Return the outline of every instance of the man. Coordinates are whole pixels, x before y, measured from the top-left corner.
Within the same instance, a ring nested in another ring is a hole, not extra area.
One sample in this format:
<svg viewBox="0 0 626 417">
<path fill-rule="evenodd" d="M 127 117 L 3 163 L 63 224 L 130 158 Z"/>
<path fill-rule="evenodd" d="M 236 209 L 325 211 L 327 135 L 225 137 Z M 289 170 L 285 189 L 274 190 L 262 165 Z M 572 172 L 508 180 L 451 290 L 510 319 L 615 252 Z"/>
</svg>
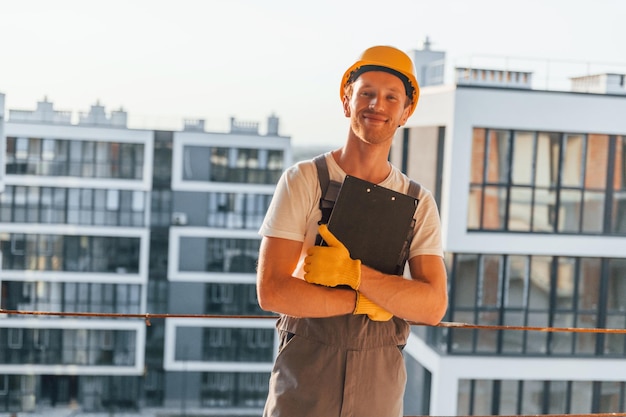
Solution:
<svg viewBox="0 0 626 417">
<path fill-rule="evenodd" d="M 315 163 L 305 160 L 286 170 L 280 180 L 260 232 L 263 236 L 259 257 L 257 283 L 259 304 L 263 309 L 281 313 L 277 324 L 280 340 L 279 353 L 272 372 L 264 417 L 345 417 L 401 417 L 406 373 L 401 349 L 408 337 L 410 321 L 433 325 L 441 320 L 447 307 L 446 278 L 437 208 L 431 193 L 422 187 L 416 212 L 415 234 L 411 246 L 408 261 L 411 279 L 381 273 L 350 258 L 348 252 L 320 221 L 319 201 L 321 194 Z M 405 124 L 415 108 L 420 93 L 410 58 L 400 50 L 387 46 L 376 46 L 366 50 L 357 62 L 347 70 L 341 82 L 340 95 L 345 116 L 351 120 L 348 136 L 344 146 L 325 155 L 331 180 L 342 181 L 347 174 L 406 194 L 410 180 L 387 161 L 396 129 Z M 313 246 L 318 231 L 329 246 Z"/>
</svg>

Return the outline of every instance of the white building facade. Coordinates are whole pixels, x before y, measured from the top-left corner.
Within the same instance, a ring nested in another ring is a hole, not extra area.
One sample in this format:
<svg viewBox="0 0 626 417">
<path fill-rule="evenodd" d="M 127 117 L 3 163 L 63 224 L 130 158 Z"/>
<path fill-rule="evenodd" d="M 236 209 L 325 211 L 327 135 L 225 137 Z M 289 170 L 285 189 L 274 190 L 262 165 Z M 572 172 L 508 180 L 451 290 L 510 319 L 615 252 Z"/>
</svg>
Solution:
<svg viewBox="0 0 626 417">
<path fill-rule="evenodd" d="M 255 287 L 255 269 L 260 239 L 257 232 L 280 174 L 291 161 L 290 138 L 278 134 L 278 117 L 269 117 L 267 134 L 259 134 L 259 124 L 231 120 L 230 133 L 204 132 L 204 120 L 187 120 L 181 132 L 128 129 L 126 112 L 119 110 L 107 114 L 99 102 L 74 122 L 72 112 L 54 110 L 52 103 L 44 99 L 35 110 L 10 110 L 8 120 L 0 120 L 2 139 L 0 186 L 0 306 L 3 310 L 104 314 L 100 317 L 52 315 L 32 316 L 5 314 L 0 323 L 0 412 L 35 412 L 51 407 L 76 406 L 85 411 L 138 410 L 148 408 L 231 410 L 239 415 L 259 415 L 265 400 L 268 379 L 275 348 L 273 320 L 244 320 L 227 316 L 269 314 L 258 309 Z M 214 319 L 186 318 L 152 319 L 150 323 L 135 317 L 148 313 L 218 316 Z"/>
<path fill-rule="evenodd" d="M 530 72 L 464 68 L 456 68 L 455 85 L 435 85 L 423 88 L 416 112 L 396 137 L 391 160 L 433 192 L 439 202 L 449 281 L 449 308 L 445 321 L 482 325 L 577 328 L 626 328 L 626 90 L 623 77 L 599 75 L 593 84 L 596 92 L 580 92 L 580 80 L 574 80 L 572 91 L 533 90 Z M 624 334 L 613 334 L 415 327 L 405 355 L 414 380 L 408 382 L 406 414 L 456 415 L 563 414 L 626 411 L 626 346 Z M 596 85 L 604 79 L 612 84 L 603 90 Z"/>
</svg>

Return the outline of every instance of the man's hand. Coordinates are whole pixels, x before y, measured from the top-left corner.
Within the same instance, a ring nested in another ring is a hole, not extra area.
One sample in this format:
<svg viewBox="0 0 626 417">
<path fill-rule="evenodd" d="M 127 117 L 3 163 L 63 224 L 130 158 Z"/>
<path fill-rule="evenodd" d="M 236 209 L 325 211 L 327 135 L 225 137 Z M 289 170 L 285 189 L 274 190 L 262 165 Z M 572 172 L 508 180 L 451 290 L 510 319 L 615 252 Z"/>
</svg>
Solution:
<svg viewBox="0 0 626 417">
<path fill-rule="evenodd" d="M 357 291 L 357 297 L 355 309 L 353 314 L 366 314 L 371 320 L 376 321 L 386 321 L 390 320 L 394 315 L 376 304 L 367 298 Z"/>
<path fill-rule="evenodd" d="M 358 289 L 361 281 L 361 264 L 360 260 L 354 260 L 350 258 L 349 250 L 328 230 L 327 225 L 323 224 L 318 229 L 321 236 L 328 246 L 315 246 L 308 249 L 304 267 L 305 275 L 304 277 L 307 282 L 332 287 L 340 285 L 347 285 L 356 290 Z"/>
</svg>

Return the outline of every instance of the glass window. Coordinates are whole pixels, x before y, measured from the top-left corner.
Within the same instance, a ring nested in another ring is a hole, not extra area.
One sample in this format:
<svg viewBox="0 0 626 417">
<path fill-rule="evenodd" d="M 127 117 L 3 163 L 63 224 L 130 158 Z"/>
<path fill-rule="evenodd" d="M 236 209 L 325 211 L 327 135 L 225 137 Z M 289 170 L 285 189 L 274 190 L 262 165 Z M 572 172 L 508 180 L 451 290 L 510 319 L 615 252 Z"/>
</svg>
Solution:
<svg viewBox="0 0 626 417">
<path fill-rule="evenodd" d="M 602 233 L 604 227 L 605 205 L 605 192 L 596 192 L 587 190 L 583 192 L 582 211 L 582 233 L 597 234 Z"/>
<path fill-rule="evenodd" d="M 266 373 L 239 373 L 237 374 L 238 405 L 246 407 L 263 407 L 267 396 L 267 381 L 269 377 Z"/>
<path fill-rule="evenodd" d="M 608 164 L 609 137 L 606 135 L 589 135 L 587 142 L 584 186 L 588 189 L 604 189 L 606 186 Z"/>
<path fill-rule="evenodd" d="M 454 254 L 453 265 L 446 264 L 450 274 L 450 288 L 451 302 L 448 319 L 452 321 L 492 325 L 497 324 L 537 327 L 626 328 L 626 285 L 621 278 L 626 277 L 626 259 L 588 258 L 545 256 Z M 484 352 L 507 354 L 571 355 L 621 357 L 626 353 L 626 336 L 619 334 L 609 334 L 601 337 L 594 333 L 519 331 L 507 331 L 450 329 L 442 334 L 442 345 L 447 347 L 449 353 Z"/>
<path fill-rule="evenodd" d="M 55 154 L 56 144 L 54 139 L 44 139 L 43 138 L 41 159 L 44 161 L 49 161 L 54 160 L 56 155 Z"/>
<path fill-rule="evenodd" d="M 472 184 L 482 184 L 484 181 L 485 151 L 485 145 L 486 129 L 475 128 L 473 134 L 473 143 L 472 150 L 471 169 L 470 180 Z"/>
<path fill-rule="evenodd" d="M 211 181 L 223 182 L 228 181 L 228 148 L 215 148 L 211 148 L 210 167 L 210 175 Z"/>
<path fill-rule="evenodd" d="M 626 234 L 626 189 L 621 191 L 615 192 L 613 194 L 613 199 L 612 216 L 611 221 L 612 225 L 611 229 L 613 233 L 619 234 L 621 235 Z"/>
<path fill-rule="evenodd" d="M 12 349 L 19 349 L 22 347 L 22 343 L 23 335 L 22 329 L 18 328 L 9 328 L 8 331 L 8 347 Z"/>
<path fill-rule="evenodd" d="M 558 216 L 558 232 L 566 232 L 575 233 L 580 230 L 581 209 L 582 193 L 580 190 L 571 190 L 563 189 L 560 194 L 560 209 L 557 214 Z"/>
<path fill-rule="evenodd" d="M 489 132 L 487 155 L 487 182 L 494 184 L 505 184 L 508 182 L 509 170 L 509 132 L 505 131 L 494 130 Z"/>
<path fill-rule="evenodd" d="M 95 146 L 94 142 L 87 141 L 83 143 L 82 150 L 82 177 L 94 177 L 95 150 Z"/>
<path fill-rule="evenodd" d="M 624 407 L 624 401 L 625 383 L 623 382 L 605 381 L 600 383 L 600 401 L 598 413 L 619 413 Z"/>
<path fill-rule="evenodd" d="M 571 383 L 573 395 L 572 393 L 569 414 L 587 414 L 593 411 L 591 408 L 593 403 L 593 383 L 586 381 L 575 381 Z"/>
<path fill-rule="evenodd" d="M 484 186 L 482 228 L 493 230 L 505 230 L 505 221 L 507 198 L 507 187 L 491 186 Z"/>
<path fill-rule="evenodd" d="M 5 395 L 8 393 L 9 389 L 9 375 L 0 375 L 0 395 Z"/>
<path fill-rule="evenodd" d="M 256 270 L 260 240 L 256 239 L 198 238 L 185 237 L 180 239 L 179 266 L 180 270 L 189 271 L 231 272 L 254 273 Z"/>
<path fill-rule="evenodd" d="M 16 140 L 15 153 L 15 159 L 18 160 L 26 160 L 28 157 L 28 148 L 29 142 L 27 138 L 22 137 L 18 137 Z"/>
<path fill-rule="evenodd" d="M 616 138 L 614 172 L 613 175 L 613 202 L 611 222 L 611 231 L 620 234 L 626 234 L 626 136 L 619 136 Z"/>
<path fill-rule="evenodd" d="M 70 176 L 81 176 L 82 147 L 83 142 L 76 140 L 71 140 L 69 146 L 69 168 L 68 172 Z"/>
<path fill-rule="evenodd" d="M 511 187 L 510 192 L 509 214 L 508 223 L 508 230 L 515 231 L 531 231 L 532 199 L 533 194 L 531 187 Z"/>
<path fill-rule="evenodd" d="M 111 170 L 112 165 L 113 167 L 113 162 L 110 155 L 111 143 L 107 142 L 96 142 L 96 159 L 95 176 L 98 178 L 112 178 Z"/>
<path fill-rule="evenodd" d="M 483 197 L 483 187 L 479 186 L 471 185 L 470 188 L 470 192 L 468 200 L 467 221 L 467 228 L 472 230 L 481 228 L 482 209 Z"/>
<path fill-rule="evenodd" d="M 235 405 L 235 375 L 231 373 L 202 373 L 201 404 L 207 407 L 227 407 Z"/>
<path fill-rule="evenodd" d="M 626 259 L 609 259 L 608 294 L 608 310 L 612 312 L 617 312 L 626 313 Z"/>
<path fill-rule="evenodd" d="M 14 202 L 15 208 L 13 213 L 14 217 L 13 221 L 17 223 L 23 223 L 27 221 L 26 216 L 26 208 L 25 210 L 27 199 L 27 188 L 22 186 L 16 186 L 14 189 Z"/>
<path fill-rule="evenodd" d="M 95 225 L 106 225 L 106 220 L 105 211 L 107 199 L 106 198 L 108 190 L 99 189 L 93 191 L 94 195 L 93 213 Z"/>
<path fill-rule="evenodd" d="M 145 196 L 143 191 L 133 191 L 132 198 L 132 211 L 141 212 L 144 210 L 144 205 L 145 203 L 144 198 Z"/>
<path fill-rule="evenodd" d="M 7 185 L 5 187 L 4 192 L 0 193 L 0 222 L 12 222 L 12 202 L 14 198 L 14 193 L 15 191 L 13 186 Z"/>
<path fill-rule="evenodd" d="M 68 189 L 67 196 L 67 219 L 68 223 L 73 224 L 79 224 L 80 214 L 80 189 Z"/>
<path fill-rule="evenodd" d="M 522 185 L 531 185 L 533 182 L 533 172 L 535 151 L 534 147 L 535 143 L 534 133 L 530 132 L 522 132 L 518 131 L 514 133 L 514 146 L 512 166 L 512 173 L 511 180 L 513 184 Z"/>
<path fill-rule="evenodd" d="M 532 219 L 533 223 L 532 231 L 537 232 L 550 232 L 554 231 L 556 222 L 555 218 L 556 214 L 556 200 L 557 194 L 554 190 L 535 188 L 534 192 L 533 209 Z"/>
<path fill-rule="evenodd" d="M 135 238 L 88 236 L 75 236 L 23 234 L 10 234 L 11 250 L 5 252 L 3 259 L 6 269 L 19 270 L 25 269 L 34 270 L 57 270 L 103 272 L 113 272 L 121 268 L 130 273 L 137 273 L 139 265 L 139 239 Z M 2 240 L 3 248 L 6 244 Z"/>
<path fill-rule="evenodd" d="M 479 278 L 480 285 L 479 290 L 478 299 L 480 307 L 490 307 L 495 308 L 499 306 L 500 295 L 501 257 L 498 255 L 484 255 L 480 258 L 482 260 Z"/>
<path fill-rule="evenodd" d="M 7 153 L 8 159 L 7 172 L 14 173 L 28 173 L 34 175 L 71 176 L 106 178 L 122 178 L 141 179 L 143 175 L 143 152 L 144 146 L 140 144 L 123 144 L 111 142 L 96 142 L 92 141 L 30 138 L 9 138 L 7 140 Z M 18 160 L 24 161 L 20 164 L 16 164 Z"/>
<path fill-rule="evenodd" d="M 212 148 L 195 146 L 185 146 L 183 150 L 183 180 L 200 181 L 208 181 L 210 173 L 213 169 L 216 160 L 220 159 L 215 156 L 215 153 L 211 155 Z"/>
<path fill-rule="evenodd" d="M 37 138 L 28 138 L 28 153 L 27 160 L 26 173 L 30 175 L 36 175 L 40 174 L 40 170 L 41 166 L 40 162 L 41 154 L 41 140 Z"/>
<path fill-rule="evenodd" d="M 43 223 L 53 223 L 52 197 L 53 189 L 49 187 L 42 187 L 40 190 L 40 197 L 41 211 L 40 218 L 36 221 Z"/>
<path fill-rule="evenodd" d="M 66 201 L 67 189 L 61 188 L 55 188 L 53 192 L 54 196 L 54 200 L 53 207 L 54 205 L 53 218 L 54 223 L 62 223 L 66 221 Z"/>
<path fill-rule="evenodd" d="M 524 308 L 527 306 L 528 292 L 528 281 L 526 278 L 528 275 L 529 261 L 528 257 L 524 256 L 508 255 L 506 261 L 506 285 L 505 298 L 504 302 L 507 307 L 512 308 Z"/>
<path fill-rule="evenodd" d="M 134 167 L 134 177 L 132 178 L 138 179 L 143 179 L 144 159 L 144 144 L 133 144 L 134 162 L 132 166 Z"/>
<path fill-rule="evenodd" d="M 583 154 L 584 138 L 580 135 L 566 135 L 564 141 L 564 145 L 563 166 L 561 170 L 562 179 L 561 180 L 562 185 L 566 187 L 581 187 L 582 182 Z"/>
<path fill-rule="evenodd" d="M 618 136 L 616 139 L 615 163 L 614 180 L 614 189 L 619 190 L 626 190 L 626 136 Z"/>
<path fill-rule="evenodd" d="M 39 187 L 27 187 L 26 190 L 26 207 L 27 215 L 26 222 L 31 223 L 39 223 L 39 210 L 40 206 Z"/>
<path fill-rule="evenodd" d="M 7 160 L 9 161 L 13 161 L 15 160 L 16 148 L 16 144 L 17 138 L 9 136 L 7 136 L 6 139 L 6 150 Z"/>
<path fill-rule="evenodd" d="M 118 190 L 113 190 L 111 189 L 107 191 L 106 209 L 109 210 L 113 211 L 118 210 L 119 204 L 119 195 L 120 191 Z"/>
<path fill-rule="evenodd" d="M 552 133 L 543 133 L 539 132 L 538 137 L 536 159 L 535 185 L 541 187 L 552 187 L 557 184 L 560 155 L 560 138 L 558 134 Z"/>
<path fill-rule="evenodd" d="M 268 158 L 267 169 L 273 171 L 277 171 L 282 172 L 284 165 L 284 154 L 282 150 L 268 150 Z"/>
<path fill-rule="evenodd" d="M 510 131 L 475 128 L 473 132 L 473 143 L 469 189 L 467 230 L 493 230 L 498 231 L 603 234 L 626 234 L 626 190 L 624 186 L 624 137 L 593 134 L 572 134 L 566 133 Z M 614 190 L 610 190 L 609 169 L 615 165 Z"/>
<path fill-rule="evenodd" d="M 133 178 L 134 167 L 134 154 L 132 144 L 119 144 L 119 161 L 118 168 L 119 178 Z"/>
</svg>

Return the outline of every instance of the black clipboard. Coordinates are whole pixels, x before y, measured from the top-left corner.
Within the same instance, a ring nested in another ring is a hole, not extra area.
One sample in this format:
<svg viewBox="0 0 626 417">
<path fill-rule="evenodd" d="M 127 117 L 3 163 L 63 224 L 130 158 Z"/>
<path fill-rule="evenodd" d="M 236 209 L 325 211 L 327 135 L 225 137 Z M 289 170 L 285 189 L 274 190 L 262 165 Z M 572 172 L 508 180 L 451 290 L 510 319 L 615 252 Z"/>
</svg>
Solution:
<svg viewBox="0 0 626 417">
<path fill-rule="evenodd" d="M 409 248 L 409 242 L 415 222 L 414 217 L 418 202 L 416 198 L 349 175 L 345 178 L 338 195 L 328 223 L 328 229 L 345 245 L 353 259 L 360 259 L 362 263 L 381 272 L 389 274 L 402 275 Z"/>
</svg>

